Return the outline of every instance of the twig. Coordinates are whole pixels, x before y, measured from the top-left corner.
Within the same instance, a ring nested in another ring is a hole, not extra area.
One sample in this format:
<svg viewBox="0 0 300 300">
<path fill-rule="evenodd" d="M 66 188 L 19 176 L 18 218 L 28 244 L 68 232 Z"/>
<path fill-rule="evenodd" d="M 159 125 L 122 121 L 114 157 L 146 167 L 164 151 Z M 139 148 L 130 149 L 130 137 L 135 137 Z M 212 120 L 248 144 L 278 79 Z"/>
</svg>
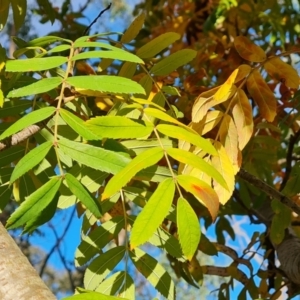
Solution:
<svg viewBox="0 0 300 300">
<path fill-rule="evenodd" d="M 55 244 L 50 250 L 45 258 L 40 270 L 39 275 L 41 278 L 43 274 L 48 261 L 54 252 L 56 248 L 58 248 L 61 241 L 62 241 L 70 227 L 71 224 L 76 210 L 76 206 L 74 206 L 74 208 L 72 212 L 68 222 L 64 230 L 64 231 L 59 239 L 58 238 Z"/>
<path fill-rule="evenodd" d="M 96 23 L 97 20 L 101 17 L 103 13 L 111 8 L 112 3 L 110 3 L 105 9 L 101 11 L 98 15 L 84 31 L 82 35 L 83 36 L 85 36 L 88 32 L 94 23 Z"/>
<path fill-rule="evenodd" d="M 258 188 L 269 196 L 280 201 L 283 204 L 299 215 L 300 215 L 300 207 L 289 198 L 284 195 L 266 183 L 243 169 L 240 169 L 238 176 L 253 185 Z"/>
<path fill-rule="evenodd" d="M 292 166 L 293 154 L 294 146 L 297 142 L 300 136 L 300 130 L 298 130 L 295 134 L 290 136 L 290 139 L 287 153 L 286 158 L 286 163 L 285 174 L 283 178 L 282 182 L 280 186 L 279 191 L 282 191 L 286 185 L 290 176 L 290 174 L 292 170 Z"/>
</svg>

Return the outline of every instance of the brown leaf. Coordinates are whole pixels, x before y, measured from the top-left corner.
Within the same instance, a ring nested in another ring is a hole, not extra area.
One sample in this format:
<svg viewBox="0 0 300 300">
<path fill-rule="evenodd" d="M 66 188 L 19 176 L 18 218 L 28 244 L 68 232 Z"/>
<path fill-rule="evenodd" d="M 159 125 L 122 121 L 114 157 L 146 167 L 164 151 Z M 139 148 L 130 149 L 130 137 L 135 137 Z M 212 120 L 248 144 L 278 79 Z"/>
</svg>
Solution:
<svg viewBox="0 0 300 300">
<path fill-rule="evenodd" d="M 276 110 L 277 106 L 276 99 L 274 95 L 261 75 L 258 70 L 254 70 L 250 75 L 247 80 L 247 87 L 248 91 L 258 106 L 261 114 L 267 121 L 272 122 L 276 115 Z"/>
<path fill-rule="evenodd" d="M 297 72 L 294 68 L 277 57 L 274 57 L 265 62 L 264 66 L 270 77 L 279 81 L 284 82 L 287 87 L 293 88 L 297 89 L 299 85 L 299 77 Z"/>
<path fill-rule="evenodd" d="M 240 56 L 244 59 L 253 62 L 262 62 L 266 60 L 266 55 L 263 49 L 260 47 L 251 42 L 247 37 L 241 36 L 239 36 L 235 38 L 234 43 L 236 49 Z"/>
</svg>

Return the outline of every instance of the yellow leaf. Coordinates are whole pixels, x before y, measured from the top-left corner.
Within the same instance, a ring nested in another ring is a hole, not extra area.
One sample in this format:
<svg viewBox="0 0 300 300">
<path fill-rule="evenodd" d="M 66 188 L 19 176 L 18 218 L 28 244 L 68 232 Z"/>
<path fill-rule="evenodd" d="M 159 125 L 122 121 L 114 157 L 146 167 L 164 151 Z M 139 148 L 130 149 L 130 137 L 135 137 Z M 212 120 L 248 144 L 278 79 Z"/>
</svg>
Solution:
<svg viewBox="0 0 300 300">
<path fill-rule="evenodd" d="M 249 65 L 243 64 L 238 67 L 238 73 L 236 77 L 235 82 L 236 83 L 248 76 L 252 69 Z"/>
<path fill-rule="evenodd" d="M 272 122 L 276 115 L 276 109 L 277 105 L 275 96 L 261 75 L 258 70 L 254 70 L 250 75 L 247 80 L 247 87 L 248 91 L 252 97 L 259 107 L 260 113 L 267 121 Z"/>
<path fill-rule="evenodd" d="M 223 116 L 223 112 L 216 110 L 212 110 L 214 111 L 209 111 L 206 115 L 199 123 L 195 123 L 193 122 L 189 124 L 189 128 L 190 127 L 198 133 L 200 134 L 198 135 L 203 135 L 210 131 L 219 123 Z"/>
<path fill-rule="evenodd" d="M 232 118 L 228 115 L 225 115 L 222 122 L 220 126 L 220 140 L 224 147 L 231 161 L 234 171 L 235 175 L 239 170 L 238 161 L 238 137 L 237 130 Z"/>
<path fill-rule="evenodd" d="M 220 142 L 216 141 L 214 145 L 218 153 L 218 156 L 216 156 L 212 157 L 212 164 L 221 174 L 225 180 L 229 189 L 228 191 L 215 181 L 214 182 L 214 189 L 217 194 L 218 194 L 220 203 L 224 205 L 230 198 L 234 189 L 235 180 L 234 171 L 232 164 L 225 150 L 225 149 Z"/>
<path fill-rule="evenodd" d="M 219 208 L 219 204 L 218 197 L 215 191 L 211 187 L 210 185 L 202 181 L 197 178 L 187 175 L 178 175 L 177 177 L 177 181 L 181 187 L 185 189 L 188 193 L 189 192 L 196 197 L 195 198 L 207 208 L 214 222 L 215 218 L 216 219 L 218 212 Z"/>
<path fill-rule="evenodd" d="M 279 81 L 284 82 L 286 86 L 291 88 L 298 89 L 299 83 L 299 77 L 297 72 L 294 68 L 277 57 L 274 57 L 270 59 L 263 65 L 270 76 L 271 77 Z"/>
<path fill-rule="evenodd" d="M 218 103 L 219 103 L 223 102 L 227 100 L 232 96 L 233 96 L 236 90 L 236 86 L 234 84 L 235 81 L 238 73 L 240 71 L 237 69 L 235 69 L 223 85 L 221 85 L 221 86 L 215 94 L 214 96 L 214 100 Z"/>
<path fill-rule="evenodd" d="M 215 105 L 214 95 L 217 91 L 219 87 L 217 87 L 202 93 L 196 98 L 192 110 L 192 121 L 196 123 L 202 120 L 205 115 L 206 115 L 208 110 Z"/>
<path fill-rule="evenodd" d="M 141 13 L 140 15 L 136 17 L 125 32 L 121 38 L 121 42 L 124 43 L 128 43 L 134 39 L 135 39 L 142 27 L 144 23 L 145 17 L 146 17 L 145 13 Z"/>
<path fill-rule="evenodd" d="M 110 98 L 106 97 L 96 97 L 95 99 L 95 103 L 98 108 L 103 111 L 107 111 L 106 112 L 110 110 L 114 103 L 112 102 Z"/>
<path fill-rule="evenodd" d="M 242 150 L 246 145 L 250 139 L 252 135 L 253 131 L 253 127 L 252 108 L 248 99 L 245 93 L 242 89 L 238 89 L 236 94 L 234 98 L 235 102 L 235 104 L 232 111 L 234 121 L 236 125 L 238 137 L 239 145 L 239 149 Z"/>
<path fill-rule="evenodd" d="M 234 43 L 236 49 L 240 56 L 244 59 L 253 62 L 262 62 L 266 60 L 266 55 L 263 49 L 250 41 L 247 37 L 243 36 L 239 36 L 235 38 Z"/>
</svg>

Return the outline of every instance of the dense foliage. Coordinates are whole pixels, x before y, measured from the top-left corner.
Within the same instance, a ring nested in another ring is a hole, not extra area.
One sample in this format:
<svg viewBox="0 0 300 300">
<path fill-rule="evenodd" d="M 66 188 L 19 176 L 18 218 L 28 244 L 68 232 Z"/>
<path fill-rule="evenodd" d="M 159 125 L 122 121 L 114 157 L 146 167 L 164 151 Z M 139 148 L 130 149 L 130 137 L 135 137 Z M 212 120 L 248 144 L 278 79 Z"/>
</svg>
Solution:
<svg viewBox="0 0 300 300">
<path fill-rule="evenodd" d="M 23 228 L 23 233 L 30 233 L 51 219 L 57 210 L 76 205 L 78 216 L 83 216 L 81 234 L 82 240 L 75 254 L 75 266 L 85 266 L 84 287 L 77 287 L 77 295 L 67 299 L 98 299 L 100 293 L 135 300 L 135 279 L 129 273 L 129 268 L 135 267 L 157 291 L 167 299 L 175 299 L 176 289 L 170 273 L 141 246 L 148 243 L 164 250 L 176 275 L 195 287 L 201 288 L 204 274 L 228 277 L 218 288 L 218 299 L 229 299 L 230 291 L 238 280 L 243 286 L 238 299 L 245 299 L 248 292 L 251 298 L 278 298 L 285 286 L 290 296 L 300 292 L 299 199 L 299 107 L 298 42 L 299 29 L 296 4 L 287 1 L 280 4 L 276 1 L 147 1 L 136 6 L 137 16 L 123 33 L 101 33 L 90 35 L 83 28 L 81 36 L 76 29 L 83 27 L 68 8 L 70 1 L 64 1 L 61 8 L 53 7 L 48 0 L 36 2 L 43 22 L 59 20 L 66 30 L 30 40 L 12 37 L 17 48 L 9 58 L 4 47 L 0 47 L 0 105 L 1 130 L 0 209 L 4 209 L 12 198 L 19 206 L 6 222 L 6 229 Z M 227 234 L 234 239 L 235 233 L 230 220 L 235 216 L 248 217 L 250 223 L 263 224 L 266 230 L 249 235 L 249 246 L 237 252 L 227 245 Z M 26 0 L 1 0 L 0 29 L 4 28 L 11 6 L 15 31 L 21 27 L 26 15 Z M 199 263 L 198 252 L 213 256 L 219 252 L 229 256 L 232 261 L 227 267 Z M 200 225 L 205 229 L 215 226 L 215 238 L 205 234 Z M 121 261 L 123 270 L 111 273 Z"/>
</svg>

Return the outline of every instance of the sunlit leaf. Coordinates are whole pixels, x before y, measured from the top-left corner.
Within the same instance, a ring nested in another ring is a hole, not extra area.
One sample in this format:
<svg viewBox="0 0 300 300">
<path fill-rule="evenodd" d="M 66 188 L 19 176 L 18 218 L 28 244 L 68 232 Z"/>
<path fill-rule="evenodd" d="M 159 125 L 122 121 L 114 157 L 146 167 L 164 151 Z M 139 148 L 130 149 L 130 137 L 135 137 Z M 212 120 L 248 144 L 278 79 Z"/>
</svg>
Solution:
<svg viewBox="0 0 300 300">
<path fill-rule="evenodd" d="M 171 300 L 175 300 L 175 287 L 171 277 L 167 271 L 157 262 L 158 261 L 140 249 L 136 248 L 128 253 L 132 261 L 136 268 L 157 291 L 163 295 L 166 299 Z"/>
<path fill-rule="evenodd" d="M 277 106 L 276 103 L 276 99 L 273 92 L 272 92 L 267 84 L 261 75 L 258 70 L 254 70 L 250 75 L 247 80 L 247 89 L 250 94 L 258 105 L 260 113 L 267 121 L 272 122 L 276 115 L 276 110 Z"/>
<path fill-rule="evenodd" d="M 218 181 L 224 188 L 228 189 L 227 185 L 224 179 L 220 173 L 203 159 L 190 152 L 181 149 L 172 148 L 168 149 L 167 150 L 168 155 L 169 155 L 176 160 L 185 164 L 188 164 L 196 168 L 197 168 L 206 173 L 211 177 Z"/>
<path fill-rule="evenodd" d="M 46 183 L 29 196 L 11 216 L 8 220 L 6 227 L 9 229 L 13 229 L 21 226 L 26 224 L 25 228 L 25 232 L 33 231 L 35 228 L 51 219 L 55 211 L 56 207 L 57 197 L 55 197 L 57 193 L 61 183 L 61 178 L 57 177 L 53 177 Z M 54 211 L 51 205 L 51 204 L 54 204 Z"/>
<path fill-rule="evenodd" d="M 234 39 L 234 44 L 237 51 L 242 58 L 249 61 L 254 62 L 262 62 L 266 60 L 266 55 L 263 49 L 256 45 L 251 42 L 247 37 L 243 36 L 239 36 Z"/>
<path fill-rule="evenodd" d="M 107 295 L 97 292 L 88 291 L 83 293 L 67 297 L 64 298 L 64 300 L 102 300 L 118 300 L 121 298 L 119 297 L 111 296 Z M 124 298 L 122 299 L 127 300 L 129 300 L 130 299 Z"/>
<path fill-rule="evenodd" d="M 239 71 L 238 69 L 235 69 L 223 85 L 221 85 L 221 86 L 215 94 L 214 96 L 214 100 L 218 103 L 224 102 L 225 101 L 232 97 L 236 91 L 236 87 L 234 84 L 236 77 Z"/>
<path fill-rule="evenodd" d="M 56 108 L 54 107 L 45 107 L 29 113 L 24 116 L 20 119 L 14 123 L 0 135 L 0 140 L 12 135 L 31 125 L 39 122 L 46 119 L 52 115 L 54 114 Z"/>
<path fill-rule="evenodd" d="M 18 163 L 15 167 L 10 179 L 10 183 L 12 183 L 17 179 L 30 170 L 35 166 L 41 162 L 45 157 L 51 148 L 52 146 L 52 142 L 48 141 L 36 147 L 24 156 Z"/>
<path fill-rule="evenodd" d="M 127 78 L 110 75 L 92 75 L 88 76 L 76 76 L 67 78 L 67 83 L 68 83 L 76 88 L 98 91 L 103 92 L 107 92 L 115 94 L 145 94 L 144 88 L 137 83 Z"/>
<path fill-rule="evenodd" d="M 162 76 L 170 74 L 173 71 L 182 66 L 186 64 L 192 60 L 196 57 L 197 53 L 195 50 L 189 49 L 182 49 L 166 57 L 160 61 L 151 68 L 149 72 L 157 76 Z"/>
<path fill-rule="evenodd" d="M 215 220 L 217 216 L 219 208 L 219 201 L 218 196 L 214 190 L 211 186 L 195 177 L 194 177 L 187 175 L 178 175 L 177 178 L 178 183 L 188 192 L 189 192 L 196 197 L 199 202 L 203 204 L 208 210 L 213 220 Z"/>
<path fill-rule="evenodd" d="M 151 41 L 144 45 L 139 49 L 138 50 L 136 54 L 140 57 L 143 58 L 151 58 L 153 57 L 169 46 L 181 37 L 178 33 L 171 32 L 167 32 L 151 40 Z"/>
<path fill-rule="evenodd" d="M 97 288 L 103 280 L 115 267 L 121 260 L 124 256 L 126 248 L 124 246 L 115 247 L 110 249 L 96 258 L 91 262 L 86 270 L 84 277 L 84 286 L 86 289 L 93 290 Z"/>
<path fill-rule="evenodd" d="M 242 89 L 238 89 L 237 92 L 234 97 L 235 104 L 232 111 L 233 118 L 236 125 L 237 133 L 238 133 L 239 149 L 242 150 L 246 145 L 250 139 L 252 135 L 253 131 L 253 127 L 252 108 L 248 99 L 245 93 Z"/>
<path fill-rule="evenodd" d="M 59 147 L 64 153 L 68 155 L 74 160 L 85 165 L 98 170 L 110 173 L 115 174 L 122 170 L 130 161 L 129 159 L 118 153 L 101 148 L 64 139 L 61 138 L 58 143 Z"/>
<path fill-rule="evenodd" d="M 97 117 L 91 119 L 86 122 L 86 126 L 92 133 L 96 135 L 100 138 L 127 139 L 140 138 L 148 136 L 152 131 L 154 127 L 152 123 L 146 121 L 129 119 L 129 118 L 122 116 L 105 116 L 101 117 Z"/>
<path fill-rule="evenodd" d="M 23 72 L 40 71 L 47 70 L 58 67 L 62 65 L 68 61 L 67 57 L 57 56 L 51 56 L 53 57 L 41 58 L 30 58 L 26 59 L 8 60 L 6 63 L 6 71 L 11 72 Z"/>
<path fill-rule="evenodd" d="M 92 132 L 86 127 L 86 123 L 81 119 L 74 114 L 64 109 L 60 109 L 60 114 L 64 121 L 76 132 L 81 136 L 87 140 L 97 140 L 100 138 Z"/>
<path fill-rule="evenodd" d="M 130 244 L 132 249 L 146 242 L 151 237 L 154 232 L 161 224 L 168 213 L 172 203 L 175 191 L 175 185 L 173 179 L 169 178 L 160 183 L 155 191 L 141 212 L 137 217 L 134 223 L 131 234 L 130 240 Z"/>
<path fill-rule="evenodd" d="M 180 197 L 177 204 L 177 223 L 179 239 L 184 255 L 190 260 L 191 260 L 195 253 L 198 247 L 200 240 L 201 232 L 199 220 L 196 214 L 193 209 L 190 205 L 185 199 Z"/>
<path fill-rule="evenodd" d="M 113 50 L 103 50 L 105 51 L 99 50 L 84 52 L 82 52 L 72 57 L 72 61 L 84 59 L 103 58 L 115 59 L 116 60 L 133 62 L 141 64 L 144 64 L 143 60 L 142 60 L 137 56 L 129 52 L 120 49 L 115 51 Z"/>
<path fill-rule="evenodd" d="M 81 266 L 85 264 L 109 243 L 112 239 L 116 237 L 124 226 L 124 216 L 117 216 L 106 222 L 92 231 L 91 231 L 89 235 L 84 237 L 77 249 L 75 255 L 75 266 Z"/>
<path fill-rule="evenodd" d="M 215 146 L 219 155 L 212 158 L 212 164 L 222 175 L 226 182 L 229 189 L 229 190 L 224 189 L 221 185 L 216 182 L 214 182 L 214 189 L 217 194 L 218 194 L 220 203 L 225 204 L 230 198 L 234 189 L 235 180 L 234 171 L 232 164 L 224 148 L 220 143 L 216 141 Z"/>
<path fill-rule="evenodd" d="M 119 172 L 108 182 L 102 195 L 102 199 L 106 199 L 115 193 L 128 183 L 139 171 L 155 164 L 162 158 L 164 153 L 162 148 L 154 148 L 147 150 L 135 157 L 124 169 Z"/>
<path fill-rule="evenodd" d="M 225 115 L 220 126 L 219 134 L 220 136 L 220 140 L 224 147 L 230 159 L 234 169 L 236 175 L 240 167 L 238 163 L 239 148 L 238 147 L 238 135 L 236 126 L 233 121 L 233 120 L 229 115 Z"/>
<path fill-rule="evenodd" d="M 158 131 L 162 133 L 163 134 L 176 139 L 186 141 L 197 146 L 205 151 L 210 154 L 215 155 L 216 155 L 216 152 L 212 144 L 207 140 L 203 138 L 198 135 L 191 132 L 183 128 L 171 125 L 170 125 L 161 124 L 156 127 Z"/>
<path fill-rule="evenodd" d="M 96 218 L 100 218 L 102 216 L 101 207 L 98 201 L 99 200 L 94 199 L 81 183 L 72 175 L 70 173 L 66 173 L 68 174 L 65 174 L 65 179 L 71 192 L 76 196 L 79 200 Z"/>
<path fill-rule="evenodd" d="M 238 73 L 235 79 L 235 83 L 239 82 L 240 81 L 249 75 L 252 69 L 251 66 L 244 64 L 243 64 L 238 67 Z"/>
<path fill-rule="evenodd" d="M 146 16 L 146 14 L 144 13 L 142 13 L 136 17 L 129 26 L 124 33 L 121 38 L 121 43 L 128 43 L 134 39 L 135 39 L 138 34 L 142 28 L 143 27 Z"/>
<path fill-rule="evenodd" d="M 298 89 L 299 85 L 299 76 L 296 70 L 290 65 L 284 62 L 278 57 L 274 57 L 269 59 L 265 62 L 264 67 L 265 69 L 272 78 L 285 83 L 286 86 L 294 89 Z"/>
<path fill-rule="evenodd" d="M 31 95 L 39 94 L 47 92 L 59 86 L 62 82 L 62 78 L 56 77 L 52 77 L 48 78 L 43 78 L 29 85 L 16 89 L 12 90 L 8 93 L 7 97 L 13 97 L 11 98 L 17 97 L 21 97 Z"/>
</svg>

